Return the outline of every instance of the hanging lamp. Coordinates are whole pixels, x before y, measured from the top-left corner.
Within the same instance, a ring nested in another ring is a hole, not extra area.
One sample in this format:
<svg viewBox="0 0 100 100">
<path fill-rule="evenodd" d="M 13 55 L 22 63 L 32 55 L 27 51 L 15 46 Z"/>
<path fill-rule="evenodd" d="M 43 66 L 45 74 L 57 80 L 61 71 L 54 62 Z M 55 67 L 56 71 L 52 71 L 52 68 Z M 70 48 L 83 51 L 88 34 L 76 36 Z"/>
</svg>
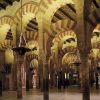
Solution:
<svg viewBox="0 0 100 100">
<path fill-rule="evenodd" d="M 26 41 L 24 35 L 23 37 L 22 26 L 22 0 L 21 1 L 21 33 L 20 34 L 18 46 L 12 49 L 14 51 L 20 55 L 24 55 L 25 53 L 30 51 L 30 49 L 25 47 L 26 45 Z"/>
</svg>

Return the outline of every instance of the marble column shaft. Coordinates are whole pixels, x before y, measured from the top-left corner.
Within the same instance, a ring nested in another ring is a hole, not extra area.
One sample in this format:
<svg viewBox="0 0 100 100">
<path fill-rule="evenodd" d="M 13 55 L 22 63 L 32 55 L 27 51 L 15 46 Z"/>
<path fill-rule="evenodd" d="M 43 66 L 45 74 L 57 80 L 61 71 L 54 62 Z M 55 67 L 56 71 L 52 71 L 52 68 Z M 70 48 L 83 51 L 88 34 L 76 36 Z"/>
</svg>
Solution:
<svg viewBox="0 0 100 100">
<path fill-rule="evenodd" d="M 82 63 L 82 88 L 83 96 L 83 100 L 90 100 L 90 84 L 88 83 L 90 83 L 89 79 L 90 81 L 89 76 L 89 69 L 90 67 L 88 61 L 88 54 L 84 53 L 83 54 L 81 53 L 80 55 Z"/>
<path fill-rule="evenodd" d="M 0 71 L 0 96 L 2 96 L 2 73 Z"/>
<path fill-rule="evenodd" d="M 76 14 L 77 22 L 76 30 L 77 36 L 77 40 L 78 48 L 80 53 L 80 57 L 82 62 L 82 85 L 83 89 L 82 87 L 83 96 L 83 100 L 90 100 L 90 93 L 89 78 L 89 72 L 88 57 L 88 53 L 90 52 L 91 46 L 91 34 L 92 34 L 89 29 L 88 26 L 89 25 L 87 21 L 88 20 L 86 20 L 89 15 L 90 8 L 92 1 L 93 0 L 80 0 L 80 1 L 78 0 L 73 1 L 75 2 L 76 13 L 78 14 Z"/>
<path fill-rule="evenodd" d="M 16 52 L 16 57 L 17 69 L 17 98 L 22 98 L 22 86 L 21 73 L 21 66 L 24 60 L 24 56 L 20 55 L 19 56 Z"/>
</svg>

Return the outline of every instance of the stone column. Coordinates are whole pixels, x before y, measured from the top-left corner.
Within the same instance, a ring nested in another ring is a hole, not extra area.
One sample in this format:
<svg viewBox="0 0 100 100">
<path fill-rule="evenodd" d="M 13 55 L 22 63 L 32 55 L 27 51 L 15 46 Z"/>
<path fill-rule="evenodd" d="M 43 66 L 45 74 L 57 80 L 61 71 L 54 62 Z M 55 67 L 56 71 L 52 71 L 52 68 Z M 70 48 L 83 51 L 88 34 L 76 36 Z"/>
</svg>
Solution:
<svg viewBox="0 0 100 100">
<path fill-rule="evenodd" d="M 82 65 L 80 65 L 79 70 L 79 86 L 80 84 L 79 88 L 80 86 L 80 92 L 82 92 Z"/>
<path fill-rule="evenodd" d="M 29 91 L 30 87 L 29 89 L 29 68 L 26 68 L 26 91 Z"/>
<path fill-rule="evenodd" d="M 90 85 L 89 82 L 90 84 L 89 79 L 89 69 L 90 67 L 88 61 L 88 53 L 84 52 L 83 52 L 79 54 L 81 55 L 80 56 L 82 64 L 82 88 L 83 96 L 83 100 L 90 100 Z"/>
<path fill-rule="evenodd" d="M 2 50 L 0 50 L 0 96 L 2 96 L 3 86 L 3 72 L 5 71 L 4 68 L 5 58 L 4 53 L 6 53 Z"/>
<path fill-rule="evenodd" d="M 26 77 L 26 91 L 29 91 L 30 87 L 29 89 L 29 64 L 30 62 L 28 58 L 28 55 L 26 53 L 25 58 L 25 65 Z"/>
<path fill-rule="evenodd" d="M 5 88 L 5 76 L 4 72 L 5 72 L 4 68 L 5 60 L 5 51 L 4 51 L 0 49 L 0 94 L 2 97 L 2 92 Z"/>
<path fill-rule="evenodd" d="M 0 70 L 0 96 L 2 96 L 2 72 Z"/>
<path fill-rule="evenodd" d="M 29 82 L 29 89 L 32 89 L 33 87 L 32 80 L 33 82 L 33 75 L 31 71 L 30 70 L 28 74 Z"/>
<path fill-rule="evenodd" d="M 40 86 L 41 91 L 43 91 L 43 63 L 41 59 L 39 59 L 39 74 Z"/>
<path fill-rule="evenodd" d="M 53 81 L 54 73 L 54 64 L 52 56 L 51 58 L 50 56 L 48 64 L 49 68 L 50 78 L 50 87 L 52 88 L 54 85 L 54 79 Z"/>
<path fill-rule="evenodd" d="M 58 56 L 58 65 L 59 63 L 58 67 L 59 65 L 58 70 L 58 89 L 61 89 L 62 86 L 64 81 L 62 78 L 63 74 L 62 63 L 62 58 Z M 58 53 L 58 55 L 59 55 L 59 54 Z"/>
<path fill-rule="evenodd" d="M 12 77 L 12 73 L 7 75 L 6 74 L 6 78 L 9 79 L 8 83 L 9 81 L 9 86 L 6 87 L 10 90 L 13 90 L 13 86 L 12 88 L 13 84 Z M 8 84 L 7 83 L 7 85 L 8 85 Z"/>
<path fill-rule="evenodd" d="M 49 100 L 49 72 L 48 65 L 45 53 L 42 54 L 44 54 L 43 57 L 43 61 L 44 59 L 43 64 L 43 84 L 44 96 L 44 100 Z"/>
<path fill-rule="evenodd" d="M 40 69 L 41 73 L 40 71 L 41 77 L 40 75 L 41 81 L 42 84 L 43 82 L 43 96 L 44 100 L 49 100 L 49 87 L 47 86 L 49 86 L 48 82 L 49 78 L 48 71 L 48 66 L 46 56 L 46 51 L 45 46 L 46 48 L 45 44 L 45 40 L 44 33 L 45 35 L 44 31 L 43 22 L 44 24 L 43 19 L 43 13 L 39 12 L 41 13 L 38 13 L 37 17 L 37 21 L 40 23 L 38 24 L 39 30 L 39 35 L 38 40 L 39 38 L 39 46 L 40 50 L 39 48 L 40 52 L 40 63 L 41 69 L 40 67 L 41 71 Z M 43 81 L 42 79 L 43 77 Z"/>
<path fill-rule="evenodd" d="M 39 69 L 37 67 L 36 72 L 36 88 L 39 88 Z"/>
<path fill-rule="evenodd" d="M 39 36 L 38 37 L 39 51 L 39 72 L 40 86 L 42 92 L 43 90 L 43 59 L 42 61 L 43 58 L 41 56 L 43 52 L 43 46 L 44 48 L 43 41 L 43 14 L 40 12 L 39 14 L 38 12 L 37 19 L 38 24 L 39 22 L 38 26 L 39 30 L 38 31 Z"/>
<path fill-rule="evenodd" d="M 53 81 L 54 75 L 53 66 L 51 66 L 50 71 L 50 87 L 53 88 L 54 84 L 54 79 Z"/>
<path fill-rule="evenodd" d="M 89 14 L 90 8 L 92 1 L 93 0 L 79 0 L 81 1 L 77 0 L 73 1 L 75 2 L 76 14 L 77 12 L 76 16 L 77 14 L 76 19 L 77 17 L 77 27 L 76 25 L 77 40 L 78 48 L 79 50 L 82 63 L 82 82 L 83 92 L 82 90 L 83 94 L 83 100 L 90 100 L 90 90 L 89 86 L 90 88 L 89 83 L 89 71 L 88 58 L 88 54 L 91 48 L 91 36 L 92 32 L 90 30 L 89 24 L 87 20 L 89 19 L 87 18 Z"/>
<path fill-rule="evenodd" d="M 22 86 L 21 73 L 21 66 L 23 62 L 24 59 L 22 55 L 18 55 L 16 52 L 16 56 L 17 66 L 17 98 L 22 98 Z"/>
<path fill-rule="evenodd" d="M 93 87 L 94 81 L 95 80 L 94 77 L 95 73 L 94 60 L 95 59 L 91 58 L 91 62 L 90 71 L 90 77 L 91 87 Z"/>
<path fill-rule="evenodd" d="M 12 85 L 13 83 L 12 87 L 15 92 L 17 89 L 17 67 L 15 57 L 14 59 L 14 62 L 12 66 Z M 15 52 L 14 54 L 14 58 L 15 56 Z"/>
</svg>

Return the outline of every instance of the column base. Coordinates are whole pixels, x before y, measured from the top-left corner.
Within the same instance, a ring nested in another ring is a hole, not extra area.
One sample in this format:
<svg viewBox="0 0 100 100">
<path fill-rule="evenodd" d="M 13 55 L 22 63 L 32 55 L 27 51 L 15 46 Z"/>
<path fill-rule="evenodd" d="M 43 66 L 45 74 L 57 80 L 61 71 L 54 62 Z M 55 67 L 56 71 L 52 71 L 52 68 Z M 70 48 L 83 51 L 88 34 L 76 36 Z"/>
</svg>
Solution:
<svg viewBox="0 0 100 100">
<path fill-rule="evenodd" d="M 29 83 L 30 82 L 26 81 L 26 91 L 29 91 Z"/>
<path fill-rule="evenodd" d="M 17 98 L 20 99 L 22 98 L 22 94 L 18 92 L 17 94 Z"/>
<path fill-rule="evenodd" d="M 2 96 L 2 81 L 0 79 L 0 96 Z"/>
</svg>

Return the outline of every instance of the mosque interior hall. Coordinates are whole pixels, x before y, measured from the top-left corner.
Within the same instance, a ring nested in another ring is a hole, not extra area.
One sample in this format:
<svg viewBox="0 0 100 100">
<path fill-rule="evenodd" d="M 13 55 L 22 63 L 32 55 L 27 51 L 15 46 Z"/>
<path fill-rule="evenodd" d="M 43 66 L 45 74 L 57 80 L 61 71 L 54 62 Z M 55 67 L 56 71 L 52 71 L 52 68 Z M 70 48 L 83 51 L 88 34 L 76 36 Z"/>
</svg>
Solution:
<svg viewBox="0 0 100 100">
<path fill-rule="evenodd" d="M 17 99 L 24 100 L 56 100 L 54 99 L 61 100 L 100 100 L 100 0 L 0 0 L 0 100 L 19 100 Z"/>
</svg>

